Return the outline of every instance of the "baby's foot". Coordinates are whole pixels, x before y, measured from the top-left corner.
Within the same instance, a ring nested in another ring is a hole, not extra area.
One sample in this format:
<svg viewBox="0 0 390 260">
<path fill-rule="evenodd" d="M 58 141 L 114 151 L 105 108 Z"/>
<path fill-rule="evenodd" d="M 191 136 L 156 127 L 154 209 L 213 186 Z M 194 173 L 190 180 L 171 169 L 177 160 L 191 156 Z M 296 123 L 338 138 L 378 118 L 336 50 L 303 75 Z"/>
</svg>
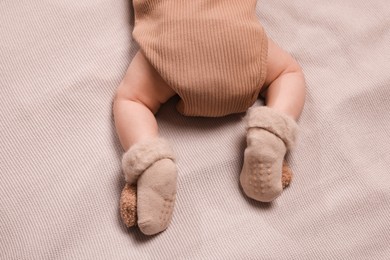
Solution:
<svg viewBox="0 0 390 260">
<path fill-rule="evenodd" d="M 152 235 L 160 232 L 166 229 L 171 220 L 174 206 L 176 193 L 177 173 L 176 164 L 170 159 L 161 159 L 145 170 L 139 178 L 137 184 L 137 202 L 138 224 L 139 227 L 142 232 L 147 235 Z"/>
<path fill-rule="evenodd" d="M 174 156 L 172 148 L 168 142 L 161 138 L 156 138 L 134 144 L 124 155 L 122 161 L 122 167 L 126 182 L 130 184 L 137 184 L 137 208 L 138 226 L 144 234 L 153 235 L 166 229 L 171 219 L 176 192 L 177 172 L 176 164 L 174 162 Z"/>
<path fill-rule="evenodd" d="M 248 110 L 246 118 L 247 126 L 247 146 L 244 156 L 244 163 L 240 178 L 241 185 L 245 193 L 250 197 L 256 200 L 264 202 L 270 202 L 280 195 L 284 185 L 288 185 L 289 181 L 286 174 L 283 178 L 285 182 L 282 184 L 282 170 L 283 160 L 287 150 L 293 147 L 295 140 L 298 127 L 296 123 L 292 118 L 269 107 L 256 107 Z"/>
<path fill-rule="evenodd" d="M 258 201 L 267 202 L 273 201 L 277 197 L 280 195 L 283 189 L 282 182 L 282 169 L 283 161 L 286 151 L 286 147 L 284 143 L 280 138 L 266 130 L 257 128 L 249 129 L 247 139 L 248 145 L 245 151 L 243 168 L 240 177 L 240 182 L 245 194 L 249 197 Z"/>
</svg>

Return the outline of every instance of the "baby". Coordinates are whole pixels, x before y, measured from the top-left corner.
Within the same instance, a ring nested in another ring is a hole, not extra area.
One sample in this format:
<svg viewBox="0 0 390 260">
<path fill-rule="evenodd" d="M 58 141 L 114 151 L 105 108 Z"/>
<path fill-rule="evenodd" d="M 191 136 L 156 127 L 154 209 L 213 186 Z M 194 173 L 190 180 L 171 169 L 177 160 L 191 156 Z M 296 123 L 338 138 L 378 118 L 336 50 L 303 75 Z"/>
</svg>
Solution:
<svg viewBox="0 0 390 260">
<path fill-rule="evenodd" d="M 113 108 L 116 128 L 121 143 L 125 151 L 122 161 L 122 167 L 127 184 L 137 184 L 137 204 L 138 226 L 144 234 L 151 235 L 165 230 L 171 220 L 176 193 L 177 171 L 174 154 L 169 143 L 158 135 L 158 128 L 155 116 L 161 105 L 176 94 L 181 98 L 176 109 L 185 116 L 217 117 L 248 111 L 246 116 L 247 132 L 247 147 L 244 154 L 244 162 L 240 177 L 240 182 L 244 192 L 247 196 L 257 201 L 270 202 L 282 193 L 282 166 L 286 152 L 293 146 L 298 126 L 296 122 L 303 108 L 305 95 L 305 85 L 304 76 L 300 67 L 294 59 L 267 37 L 255 13 L 257 0 L 238 1 L 230 0 L 134 0 L 135 24 L 133 36 L 141 48 L 132 61 L 117 91 Z M 265 106 L 250 108 L 259 96 L 265 97 Z"/>
</svg>

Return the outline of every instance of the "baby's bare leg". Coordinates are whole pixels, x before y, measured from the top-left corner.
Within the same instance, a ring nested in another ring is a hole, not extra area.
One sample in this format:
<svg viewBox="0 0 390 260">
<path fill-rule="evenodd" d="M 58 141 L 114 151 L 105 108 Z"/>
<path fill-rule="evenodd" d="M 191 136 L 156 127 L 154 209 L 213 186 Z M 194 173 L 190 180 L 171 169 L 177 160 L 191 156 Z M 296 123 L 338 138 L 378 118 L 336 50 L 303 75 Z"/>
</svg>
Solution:
<svg viewBox="0 0 390 260">
<path fill-rule="evenodd" d="M 158 136 L 158 126 L 154 114 L 158 111 L 159 107 L 176 93 L 169 87 L 155 70 L 149 63 L 141 52 L 138 52 L 132 61 L 117 91 L 113 109 L 116 129 L 123 148 L 126 151 L 135 143 Z"/>
<path fill-rule="evenodd" d="M 293 57 L 278 46 L 271 40 L 269 40 L 267 67 L 267 75 L 265 83 L 266 88 L 263 94 L 265 97 L 267 106 L 287 115 L 296 120 L 298 119 L 303 109 L 305 98 L 305 79 L 301 68 L 297 62 Z"/>
<path fill-rule="evenodd" d="M 172 149 L 166 141 L 158 137 L 158 127 L 154 115 L 162 104 L 176 93 L 166 84 L 146 59 L 141 52 L 137 52 L 125 76 L 118 89 L 113 108 L 116 128 L 121 144 L 126 152 L 123 157 L 122 166 L 126 181 L 130 184 L 137 184 L 137 205 L 138 225 L 143 233 L 150 235 L 163 231 L 169 224 L 172 214 L 176 191 L 177 170 Z M 126 212 L 125 208 L 120 211 Z"/>
<path fill-rule="evenodd" d="M 267 107 L 260 107 L 254 108 L 248 111 L 247 120 L 247 146 L 244 157 L 244 163 L 240 178 L 240 181 L 244 191 L 248 196 L 256 200 L 266 202 L 270 202 L 280 195 L 283 189 L 281 178 L 282 178 L 282 166 L 286 151 L 293 146 L 297 130 L 297 126 L 296 121 L 300 115 L 303 108 L 305 96 L 305 83 L 303 74 L 299 65 L 291 56 L 269 40 L 266 84 L 265 82 L 266 89 L 263 94 L 266 98 L 266 103 Z"/>
</svg>

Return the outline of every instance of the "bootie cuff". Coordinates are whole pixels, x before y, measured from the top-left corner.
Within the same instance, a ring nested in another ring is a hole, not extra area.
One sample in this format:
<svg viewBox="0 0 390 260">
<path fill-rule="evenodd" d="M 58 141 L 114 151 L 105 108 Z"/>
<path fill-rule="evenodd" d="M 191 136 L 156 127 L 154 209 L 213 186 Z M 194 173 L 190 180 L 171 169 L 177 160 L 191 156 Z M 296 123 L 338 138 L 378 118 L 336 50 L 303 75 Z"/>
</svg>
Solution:
<svg viewBox="0 0 390 260">
<path fill-rule="evenodd" d="M 298 130 L 298 126 L 294 119 L 271 108 L 264 106 L 259 107 L 250 108 L 247 113 L 246 117 L 245 117 L 247 125 L 247 131 L 251 128 L 260 128 L 268 131 L 274 134 L 282 140 L 286 144 L 287 149 L 291 149 L 295 143 Z"/>
<path fill-rule="evenodd" d="M 140 175 L 148 168 L 153 164 L 158 161 L 162 159 L 170 159 L 174 161 L 174 153 L 172 148 L 168 141 L 162 138 L 156 138 L 149 140 L 140 142 L 135 144 L 123 155 L 122 162 L 122 167 L 125 179 L 127 183 L 131 184 L 135 183 Z"/>
</svg>

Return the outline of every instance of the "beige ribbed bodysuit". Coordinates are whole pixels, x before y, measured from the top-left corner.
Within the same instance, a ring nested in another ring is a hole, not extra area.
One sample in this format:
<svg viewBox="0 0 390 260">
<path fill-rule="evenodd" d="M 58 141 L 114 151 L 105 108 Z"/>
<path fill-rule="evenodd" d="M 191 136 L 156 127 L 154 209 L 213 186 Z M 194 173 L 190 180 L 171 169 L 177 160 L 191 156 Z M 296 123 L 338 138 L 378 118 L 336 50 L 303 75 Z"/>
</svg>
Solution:
<svg viewBox="0 0 390 260">
<path fill-rule="evenodd" d="M 265 80 L 266 71 L 267 39 L 264 31 L 255 14 L 257 0 L 134 0 L 135 24 L 133 35 L 145 56 L 171 88 L 181 97 L 177 107 L 182 114 L 190 116 L 205 116 L 209 117 L 222 116 L 234 113 L 244 112 L 254 103 Z"/>
</svg>

